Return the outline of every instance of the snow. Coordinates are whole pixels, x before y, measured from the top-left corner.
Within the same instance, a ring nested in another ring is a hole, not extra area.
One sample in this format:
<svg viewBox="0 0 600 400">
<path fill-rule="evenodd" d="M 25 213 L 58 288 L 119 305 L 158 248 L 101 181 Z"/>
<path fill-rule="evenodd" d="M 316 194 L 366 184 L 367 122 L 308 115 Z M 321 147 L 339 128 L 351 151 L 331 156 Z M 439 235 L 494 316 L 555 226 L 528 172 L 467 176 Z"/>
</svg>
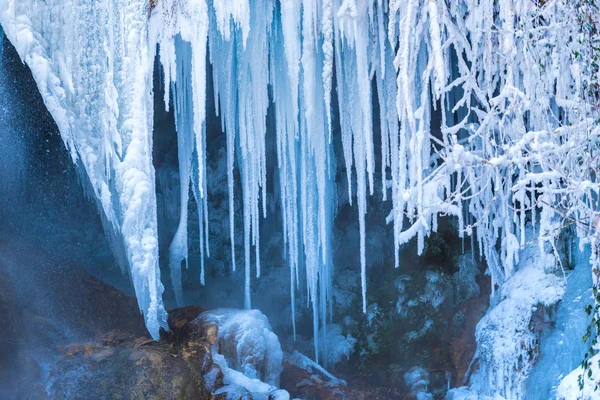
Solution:
<svg viewBox="0 0 600 400">
<path fill-rule="evenodd" d="M 585 376 L 583 389 L 580 389 L 579 382 L 579 377 L 584 376 L 584 372 L 580 366 L 571 372 L 561 380 L 557 389 L 556 398 L 558 400 L 595 400 L 600 399 L 600 392 L 598 388 L 600 376 L 600 355 L 598 354 L 590 358 L 590 369 L 592 373 L 591 377 Z"/>
</svg>

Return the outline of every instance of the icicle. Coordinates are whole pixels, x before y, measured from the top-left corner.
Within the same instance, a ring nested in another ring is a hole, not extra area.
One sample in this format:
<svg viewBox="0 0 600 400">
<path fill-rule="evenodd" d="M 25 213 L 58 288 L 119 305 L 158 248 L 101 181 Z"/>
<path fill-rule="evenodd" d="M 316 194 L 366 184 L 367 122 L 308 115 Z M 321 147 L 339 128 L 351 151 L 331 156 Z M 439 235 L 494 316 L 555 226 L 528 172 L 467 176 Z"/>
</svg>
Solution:
<svg viewBox="0 0 600 400">
<path fill-rule="evenodd" d="M 331 105 L 331 97 L 333 78 L 333 64 L 334 60 L 333 41 L 333 0 L 323 0 L 322 23 L 323 41 L 322 50 L 324 54 L 324 63 L 322 76 L 325 105 L 325 109 L 327 117 L 327 124 L 329 135 L 329 143 L 332 143 L 332 128 Z"/>
<path fill-rule="evenodd" d="M 567 217 L 582 221 L 593 217 L 600 188 L 589 172 L 587 155 L 597 154 L 600 132 L 596 126 L 597 108 L 583 91 L 595 74 L 585 60 L 591 51 L 574 39 L 582 35 L 575 7 L 568 1 L 542 5 L 511 0 L 418 1 L 294 0 L 160 0 L 147 20 L 147 2 L 112 3 L 98 12 L 102 23 L 84 26 L 79 8 L 63 15 L 45 2 L 0 0 L 0 22 L 33 74 L 74 161 L 82 164 L 107 221 L 122 238 L 140 308 L 155 339 L 161 326 L 167 328 L 158 265 L 156 206 L 152 160 L 152 63 L 157 42 L 165 84 L 164 107 L 168 109 L 172 97 L 176 115 L 181 208 L 178 228 L 168 253 L 176 301 L 182 304 L 181 263 L 187 261 L 187 211 L 190 181 L 198 208 L 200 240 L 200 281 L 205 284 L 204 258 L 210 256 L 206 143 L 207 55 L 212 63 L 215 104 L 226 136 L 229 225 L 232 270 L 236 271 L 234 167 L 239 167 L 244 241 L 244 304 L 250 308 L 252 262 L 261 276 L 260 219 L 267 216 L 267 109 L 274 112 L 279 189 L 286 259 L 289 264 L 292 318 L 295 333 L 295 290 L 306 290 L 306 302 L 313 310 L 316 358 L 331 312 L 332 270 L 331 245 L 336 173 L 332 122 L 338 113 L 349 203 L 357 202 L 360 242 L 362 311 L 366 311 L 366 229 L 367 195 L 374 192 L 375 155 L 373 132 L 372 84 L 376 85 L 381 137 L 381 182 L 384 201 L 389 184 L 392 210 L 386 220 L 393 223 L 395 267 L 400 266 L 400 246 L 415 237 L 421 254 L 427 236 L 437 229 L 439 214 L 458 218 L 459 235 L 466 231 L 488 263 L 494 284 L 500 286 L 516 268 L 519 246 L 526 243 L 527 220 L 531 218 L 532 232 L 553 243 L 558 228 L 553 204 L 559 201 Z M 46 28 L 39 18 L 63 19 L 75 28 L 46 38 Z M 83 53 L 87 64 L 99 66 L 97 75 L 73 67 L 73 61 Z M 432 129 L 432 111 L 442 105 L 441 138 Z M 536 43 L 546 43 L 547 51 L 535 55 L 530 51 Z M 340 110 L 331 110 L 333 89 L 337 95 Z M 577 234 L 591 241 L 589 230 L 578 227 Z M 108 38 L 96 49 L 91 37 Z"/>
<path fill-rule="evenodd" d="M 439 18 L 438 15 L 438 6 L 436 0 L 428 0 L 428 9 L 431 40 L 431 44 L 434 62 L 435 80 L 434 90 L 435 98 L 438 100 L 445 85 L 445 69 L 443 60 L 441 39 Z"/>
</svg>

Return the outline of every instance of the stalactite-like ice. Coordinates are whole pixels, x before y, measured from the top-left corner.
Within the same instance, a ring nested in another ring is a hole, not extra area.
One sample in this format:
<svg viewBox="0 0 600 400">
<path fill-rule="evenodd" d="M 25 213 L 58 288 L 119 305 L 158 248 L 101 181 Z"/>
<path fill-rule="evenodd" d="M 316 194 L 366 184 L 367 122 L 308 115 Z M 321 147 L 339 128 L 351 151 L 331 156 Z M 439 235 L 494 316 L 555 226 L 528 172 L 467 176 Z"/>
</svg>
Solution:
<svg viewBox="0 0 600 400">
<path fill-rule="evenodd" d="M 162 300 L 163 287 L 158 266 L 158 250 L 154 169 L 152 163 L 152 127 L 153 105 L 152 79 L 154 50 L 148 39 L 147 4 L 144 0 L 111 1 L 47 2 L 2 0 L 0 4 L 0 22 L 22 59 L 30 67 L 44 101 L 55 120 L 73 160 L 91 184 L 104 218 L 123 242 L 131 276 L 140 308 L 143 312 L 148 329 L 154 338 L 158 338 L 160 327 L 168 328 Z"/>
</svg>

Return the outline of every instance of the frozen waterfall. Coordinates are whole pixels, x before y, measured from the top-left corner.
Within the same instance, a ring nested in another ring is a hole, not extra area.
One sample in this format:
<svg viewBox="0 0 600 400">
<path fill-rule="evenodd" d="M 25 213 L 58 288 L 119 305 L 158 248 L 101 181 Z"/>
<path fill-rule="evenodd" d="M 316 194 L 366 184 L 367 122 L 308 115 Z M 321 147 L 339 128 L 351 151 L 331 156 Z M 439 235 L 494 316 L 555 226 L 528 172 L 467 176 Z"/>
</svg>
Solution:
<svg viewBox="0 0 600 400">
<path fill-rule="evenodd" d="M 177 302 L 182 303 L 181 269 L 188 259 L 187 205 L 191 191 L 198 208 L 202 260 L 210 255 L 206 166 L 206 109 L 208 81 L 212 83 L 226 141 L 229 219 L 233 271 L 241 265 L 235 263 L 235 246 L 244 246 L 245 308 L 251 308 L 251 276 L 260 277 L 260 224 L 267 214 L 267 109 L 273 106 L 280 202 L 294 324 L 295 294 L 306 293 L 312 306 L 316 357 L 330 315 L 332 268 L 332 225 L 337 205 L 336 164 L 345 166 L 349 202 L 357 203 L 360 239 L 360 263 L 363 313 L 367 310 L 368 293 L 365 230 L 368 196 L 381 196 L 390 202 L 387 222 L 394 225 L 395 267 L 401 267 L 399 248 L 416 236 L 421 254 L 427 235 L 437 230 L 438 215 L 454 217 L 458 236 L 471 236 L 487 263 L 493 289 L 503 286 L 519 266 L 519 250 L 526 245 L 525 226 L 531 222 L 541 250 L 555 249 L 555 240 L 564 222 L 575 223 L 580 239 L 594 244 L 599 187 L 589 168 L 599 147 L 600 129 L 589 88 L 596 74 L 585 61 L 591 50 L 581 38 L 580 11 L 569 1 L 549 0 L 540 5 L 524 0 L 303 0 L 154 0 L 0 0 L 0 23 L 33 75 L 73 160 L 90 181 L 101 213 L 124 256 L 149 333 L 157 340 L 160 328 L 167 328 L 158 260 L 158 241 L 154 168 L 152 163 L 153 63 L 158 56 L 165 80 L 164 106 L 175 108 L 182 208 L 177 232 L 169 248 L 169 264 Z M 234 221 L 234 178 L 239 171 L 243 211 L 243 234 L 237 240 Z M 333 137 L 341 137 L 342 155 L 334 154 Z M 210 285 L 202 267 L 201 282 Z M 433 123 L 432 114 L 439 113 L 441 121 Z"/>
</svg>

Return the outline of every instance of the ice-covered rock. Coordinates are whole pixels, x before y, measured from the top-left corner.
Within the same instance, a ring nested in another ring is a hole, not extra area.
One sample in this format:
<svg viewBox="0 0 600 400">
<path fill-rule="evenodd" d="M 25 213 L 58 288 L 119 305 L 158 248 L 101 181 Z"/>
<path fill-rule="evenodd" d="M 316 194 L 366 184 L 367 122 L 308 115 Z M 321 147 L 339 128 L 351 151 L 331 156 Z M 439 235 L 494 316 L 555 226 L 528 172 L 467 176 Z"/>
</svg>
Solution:
<svg viewBox="0 0 600 400">
<path fill-rule="evenodd" d="M 552 314 L 552 323 L 541 327 L 544 331 L 540 341 L 540 357 L 531 370 L 527 382 L 527 400 L 544 400 L 555 397 L 557 388 L 563 377 L 580 365 L 588 348 L 588 344 L 582 340 L 591 319 L 585 311 L 585 307 L 593 303 L 592 276 L 589 263 L 589 247 L 586 251 L 581 252 L 575 249 L 576 245 L 572 243 L 573 253 L 571 261 L 575 267 L 568 275 L 565 295 Z"/>
<path fill-rule="evenodd" d="M 250 380 L 263 381 L 263 389 L 269 386 L 276 387 L 279 383 L 279 377 L 282 370 L 283 354 L 278 337 L 271 331 L 271 327 L 266 316 L 257 310 L 216 309 L 200 314 L 197 319 L 198 323 L 217 325 L 218 329 L 214 352 L 223 356 L 222 360 L 215 355 L 216 362 L 222 361 L 226 362 L 225 366 L 240 373 Z M 237 382 L 243 378 L 232 371 L 229 375 L 231 382 Z M 226 382 L 228 375 L 224 372 Z"/>
<path fill-rule="evenodd" d="M 498 395 L 492 398 L 492 397 L 480 395 L 466 387 L 455 388 L 450 390 L 446 393 L 445 400 L 502 400 L 502 397 Z"/>
<path fill-rule="evenodd" d="M 556 262 L 552 255 L 541 252 L 537 242 L 526 247 L 520 253 L 516 271 L 502 286 L 500 292 L 496 294 L 496 303 L 477 325 L 476 334 L 480 369 L 471 377 L 472 389 L 482 395 L 500 395 L 508 399 L 523 399 L 526 392 L 525 383 L 529 372 L 539 353 L 538 335 L 530 327 L 533 315 L 538 307 L 551 307 L 561 300 L 564 294 L 566 281 L 561 274 L 546 273 L 547 267 Z"/>
<path fill-rule="evenodd" d="M 236 370 L 229 367 L 226 359 L 220 354 L 213 354 L 213 361 L 220 367 L 223 374 L 223 382 L 225 386 L 216 391 L 215 394 L 225 393 L 228 400 L 250 399 L 257 400 L 290 400 L 289 393 L 274 386 L 264 382 L 256 378 L 251 378 Z"/>
</svg>

